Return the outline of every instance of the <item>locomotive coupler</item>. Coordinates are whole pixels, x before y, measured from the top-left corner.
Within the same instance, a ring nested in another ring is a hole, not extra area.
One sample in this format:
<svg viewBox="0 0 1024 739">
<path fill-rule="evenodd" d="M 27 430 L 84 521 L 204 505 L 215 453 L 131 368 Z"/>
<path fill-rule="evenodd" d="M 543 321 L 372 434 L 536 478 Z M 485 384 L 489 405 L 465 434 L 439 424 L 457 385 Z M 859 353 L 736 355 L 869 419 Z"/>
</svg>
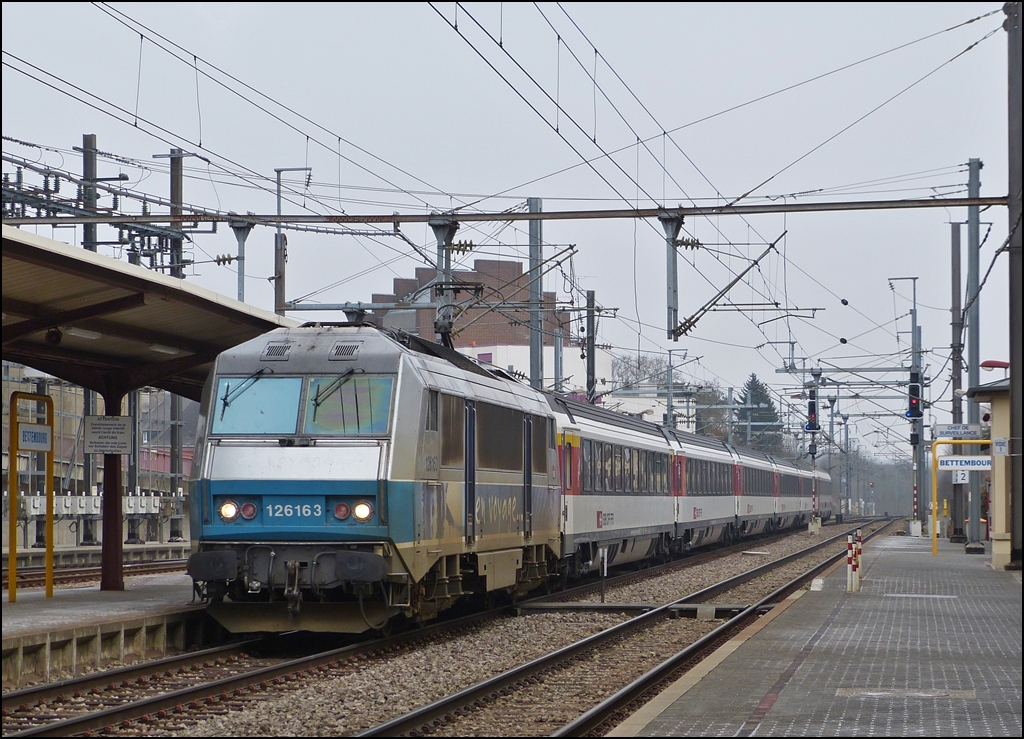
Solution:
<svg viewBox="0 0 1024 739">
<path fill-rule="evenodd" d="M 290 616 L 297 616 L 300 610 L 301 598 L 301 594 L 299 578 L 300 572 L 300 564 L 298 560 L 288 560 L 286 563 L 286 580 L 284 594 L 288 602 L 287 609 Z"/>
</svg>

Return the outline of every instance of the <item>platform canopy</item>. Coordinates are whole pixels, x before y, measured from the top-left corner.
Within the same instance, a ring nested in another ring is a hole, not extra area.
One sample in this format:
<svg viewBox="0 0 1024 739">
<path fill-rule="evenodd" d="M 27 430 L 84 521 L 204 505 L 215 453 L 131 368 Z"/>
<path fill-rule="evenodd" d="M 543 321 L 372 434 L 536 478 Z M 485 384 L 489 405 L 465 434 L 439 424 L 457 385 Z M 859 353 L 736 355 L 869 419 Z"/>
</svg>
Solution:
<svg viewBox="0 0 1024 739">
<path fill-rule="evenodd" d="M 181 280 L 5 225 L 2 229 L 2 301 L 3 359 L 25 365 L 108 396 L 119 396 L 146 385 L 161 388 L 197 401 L 217 354 L 275 328 L 296 325 L 300 322 L 262 310 Z"/>
</svg>

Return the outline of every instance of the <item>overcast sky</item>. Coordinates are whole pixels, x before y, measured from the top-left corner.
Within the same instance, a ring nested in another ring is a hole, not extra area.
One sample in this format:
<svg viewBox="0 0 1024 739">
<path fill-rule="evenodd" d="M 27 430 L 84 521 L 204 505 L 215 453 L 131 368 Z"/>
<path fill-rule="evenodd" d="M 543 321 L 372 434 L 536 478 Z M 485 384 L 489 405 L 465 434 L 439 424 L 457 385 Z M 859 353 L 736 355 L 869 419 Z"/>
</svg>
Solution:
<svg viewBox="0 0 1024 739">
<path fill-rule="evenodd" d="M 80 173 L 82 133 L 96 133 L 99 148 L 127 160 L 100 159 L 100 177 L 128 173 L 131 190 L 167 197 L 167 159 L 151 158 L 175 145 L 207 159 L 186 159 L 185 201 L 208 210 L 274 213 L 274 167 L 312 167 L 309 187 L 301 173 L 287 175 L 285 212 L 371 214 L 523 209 L 527 197 L 542 198 L 545 211 L 723 203 L 826 202 L 966 195 L 968 159 L 983 161 L 981 195 L 1002 197 L 1007 192 L 1006 40 L 1000 3 L 720 3 L 406 4 L 186 3 L 46 4 L 3 3 L 3 153 Z M 545 257 L 575 246 L 576 255 L 546 277 L 545 288 L 580 306 L 586 289 L 615 314 L 602 319 L 599 340 L 621 352 L 687 350 L 693 381 L 740 387 L 751 372 L 788 397 L 799 380 L 776 372 L 791 350 L 810 367 L 908 366 L 912 283 L 888 278 L 915 277 L 935 422 L 949 423 L 950 221 L 967 221 L 966 208 L 687 219 L 684 230 L 705 248 L 681 253 L 679 317 L 689 317 L 779 237 L 778 248 L 727 295 L 734 305 L 776 303 L 788 309 L 708 312 L 678 344 L 665 337 L 665 236 L 656 220 L 545 221 Z M 425 262 L 387 227 L 379 238 L 289 232 L 288 298 L 331 303 L 366 301 Z M 981 294 L 981 359 L 1008 359 L 1007 258 L 1001 256 Z M 188 280 L 234 297 L 237 273 L 209 260 L 235 251 L 234 236 L 224 227 L 217 235 L 195 235 Z M 471 266 L 473 258 L 526 258 L 529 230 L 520 224 L 464 225 L 456 237 L 478 245 L 460 261 Z M 247 242 L 246 301 L 272 311 L 273 235 L 257 228 Z M 1007 210 L 998 206 L 981 213 L 982 273 L 1007 235 Z M 859 419 L 853 435 L 869 443 L 908 435 L 904 419 Z M 902 400 L 842 400 L 842 411 L 853 414 L 903 410 Z M 406 223 L 403 234 L 432 254 L 435 242 L 428 226 Z M 39 234 L 80 243 L 82 232 L 39 227 Z M 293 313 L 299 319 L 341 320 L 337 314 Z M 967 227 L 962 229 L 965 283 Z"/>
</svg>

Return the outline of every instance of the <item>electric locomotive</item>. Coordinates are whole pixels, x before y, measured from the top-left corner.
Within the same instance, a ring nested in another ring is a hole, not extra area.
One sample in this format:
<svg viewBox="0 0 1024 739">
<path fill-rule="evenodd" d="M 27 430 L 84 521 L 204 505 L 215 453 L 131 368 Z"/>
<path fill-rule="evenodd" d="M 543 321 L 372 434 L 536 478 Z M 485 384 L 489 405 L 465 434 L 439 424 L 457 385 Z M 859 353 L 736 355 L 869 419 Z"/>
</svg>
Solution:
<svg viewBox="0 0 1024 739">
<path fill-rule="evenodd" d="M 187 568 L 210 602 L 209 612 L 232 632 L 304 630 L 356 633 L 385 627 L 396 616 L 426 620 L 468 594 L 524 593 L 545 582 L 560 539 L 554 417 L 544 397 L 512 379 L 484 369 L 455 352 L 410 336 L 394 337 L 371 327 L 316 324 L 270 332 L 220 355 L 204 391 L 190 492 L 192 530 L 198 541 Z"/>
</svg>

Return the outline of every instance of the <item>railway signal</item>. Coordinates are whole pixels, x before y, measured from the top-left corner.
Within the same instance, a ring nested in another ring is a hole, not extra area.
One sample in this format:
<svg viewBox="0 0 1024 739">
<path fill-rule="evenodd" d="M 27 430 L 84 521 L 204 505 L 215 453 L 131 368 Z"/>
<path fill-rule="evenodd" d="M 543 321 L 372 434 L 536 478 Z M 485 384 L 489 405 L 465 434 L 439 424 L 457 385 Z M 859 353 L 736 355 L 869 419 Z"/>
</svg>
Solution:
<svg viewBox="0 0 1024 739">
<path fill-rule="evenodd" d="M 906 417 L 912 419 L 923 418 L 923 413 L 921 403 L 921 393 L 920 372 L 912 371 L 910 374 L 910 382 L 908 390 L 908 408 L 906 413 Z"/>
<path fill-rule="evenodd" d="M 806 431 L 820 431 L 820 426 L 818 421 L 817 400 L 817 392 L 815 387 L 808 390 L 809 396 L 808 404 L 807 421 L 805 428 Z"/>
</svg>

